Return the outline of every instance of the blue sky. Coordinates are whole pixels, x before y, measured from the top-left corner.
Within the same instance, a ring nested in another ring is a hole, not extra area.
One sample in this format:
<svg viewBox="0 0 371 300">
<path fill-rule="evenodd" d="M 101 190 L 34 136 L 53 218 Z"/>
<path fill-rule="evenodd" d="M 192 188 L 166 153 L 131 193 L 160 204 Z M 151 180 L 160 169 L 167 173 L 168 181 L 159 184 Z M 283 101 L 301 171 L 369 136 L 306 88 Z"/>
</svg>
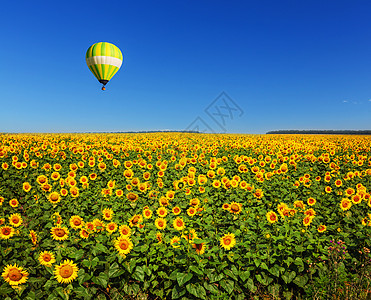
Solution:
<svg viewBox="0 0 371 300">
<path fill-rule="evenodd" d="M 371 129 L 371 26 L 369 20 L 371 5 L 370 1 L 256 1 L 173 1 L 21 1 L 2 2 L 0 17 L 2 43 L 0 50 L 2 64 L 0 70 L 0 132 L 94 132 L 197 129 L 209 132 L 248 133 L 264 133 L 270 130 L 289 129 Z M 100 41 L 111 42 L 120 48 L 124 56 L 124 62 L 120 70 L 107 85 L 107 90 L 103 92 L 99 83 L 86 66 L 85 53 L 89 46 Z"/>
</svg>

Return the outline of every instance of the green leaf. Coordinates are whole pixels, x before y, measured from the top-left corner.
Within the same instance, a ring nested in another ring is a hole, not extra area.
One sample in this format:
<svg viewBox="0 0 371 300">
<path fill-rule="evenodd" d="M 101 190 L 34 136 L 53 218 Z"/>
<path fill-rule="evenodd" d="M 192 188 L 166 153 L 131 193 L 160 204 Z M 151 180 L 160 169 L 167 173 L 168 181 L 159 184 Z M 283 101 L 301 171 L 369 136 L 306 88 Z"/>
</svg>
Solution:
<svg viewBox="0 0 371 300">
<path fill-rule="evenodd" d="M 137 266 L 134 273 L 133 274 L 133 278 L 140 281 L 144 281 L 144 279 L 145 275 L 144 270 L 142 266 Z"/>
<path fill-rule="evenodd" d="M 234 288 L 234 281 L 230 280 L 226 280 L 224 279 L 220 281 L 220 285 L 229 293 L 227 294 L 231 294 Z"/>
<path fill-rule="evenodd" d="M 217 288 L 215 284 L 210 284 L 205 281 L 204 283 L 204 287 L 209 291 L 214 294 L 218 294 L 220 292 L 218 288 Z"/>
<path fill-rule="evenodd" d="M 106 288 L 109 280 L 109 278 L 107 274 L 103 272 L 102 272 L 98 275 L 100 276 L 94 277 L 93 276 L 92 281 L 97 284 L 105 288 Z"/>
<path fill-rule="evenodd" d="M 224 274 L 222 273 L 218 274 L 212 273 L 209 275 L 210 283 L 212 283 L 217 282 L 223 279 L 224 278 Z"/>
<path fill-rule="evenodd" d="M 187 283 L 186 288 L 188 292 L 196 297 L 198 296 L 197 293 L 196 289 L 194 284 L 188 284 Z"/>
<path fill-rule="evenodd" d="M 115 261 L 110 267 L 108 273 L 109 278 L 114 278 L 119 276 L 123 274 L 125 271 L 119 267 L 119 266 Z"/>
<path fill-rule="evenodd" d="M 81 296 L 78 298 L 90 299 L 92 298 L 92 294 L 91 296 L 86 289 L 87 288 L 81 287 L 77 287 L 76 289 L 75 287 L 73 291 L 79 296 Z"/>
<path fill-rule="evenodd" d="M 241 271 L 239 275 L 243 282 L 245 282 L 247 278 L 251 277 L 250 276 L 250 271 Z"/>
<path fill-rule="evenodd" d="M 224 272 L 226 275 L 232 278 L 236 281 L 238 281 L 238 279 L 233 273 L 231 270 L 225 269 Z"/>
<path fill-rule="evenodd" d="M 191 273 L 179 273 L 177 277 L 177 281 L 179 285 L 180 286 L 181 286 L 190 280 L 193 276 L 193 274 Z"/>
<path fill-rule="evenodd" d="M 273 275 L 277 277 L 279 277 L 279 273 L 280 275 L 279 269 L 277 265 L 275 265 L 268 270 L 272 275 Z"/>
<path fill-rule="evenodd" d="M 186 293 L 186 289 L 180 287 L 179 285 L 175 284 L 172 290 L 172 299 L 177 299 L 184 295 Z"/>
<path fill-rule="evenodd" d="M 4 283 L 0 288 L 0 295 L 6 295 L 12 293 L 13 289 L 6 283 Z"/>
<path fill-rule="evenodd" d="M 84 253 L 84 251 L 85 250 L 81 249 L 77 251 L 76 251 L 73 256 L 73 257 L 75 260 L 79 260 L 83 257 Z"/>
<path fill-rule="evenodd" d="M 299 267 L 298 270 L 300 273 L 303 272 L 304 268 L 304 264 L 302 259 L 298 257 L 297 257 L 294 262 L 296 266 L 297 265 Z"/>
<path fill-rule="evenodd" d="M 255 293 L 257 289 L 257 288 L 254 284 L 253 280 L 250 278 L 249 278 L 247 282 L 247 286 L 249 290 L 253 293 Z"/>
<path fill-rule="evenodd" d="M 206 299 L 206 290 L 198 283 L 194 284 L 187 284 L 186 287 L 187 291 L 191 294 L 197 298 Z"/>
<path fill-rule="evenodd" d="M 308 281 L 308 277 L 307 275 L 303 275 L 303 276 L 300 275 L 296 277 L 293 282 L 300 287 L 304 287 Z"/>
<path fill-rule="evenodd" d="M 291 272 L 286 271 L 285 274 L 282 275 L 282 278 L 285 282 L 287 284 L 291 282 L 292 282 L 296 275 L 296 272 L 295 271 L 291 271 Z"/>
<path fill-rule="evenodd" d="M 194 266 L 190 266 L 189 269 L 193 272 L 197 274 L 202 276 L 203 274 L 203 273 L 198 267 Z"/>
</svg>

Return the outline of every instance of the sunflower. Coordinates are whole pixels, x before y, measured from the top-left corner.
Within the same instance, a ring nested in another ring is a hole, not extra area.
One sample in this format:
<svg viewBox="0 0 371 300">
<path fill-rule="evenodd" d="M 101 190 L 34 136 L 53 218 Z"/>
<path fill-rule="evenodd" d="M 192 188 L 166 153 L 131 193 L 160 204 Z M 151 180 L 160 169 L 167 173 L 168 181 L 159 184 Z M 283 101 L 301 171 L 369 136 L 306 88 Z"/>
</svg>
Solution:
<svg viewBox="0 0 371 300">
<path fill-rule="evenodd" d="M 229 203 L 225 203 L 222 205 L 222 209 L 224 210 L 228 210 L 229 212 L 230 208 L 230 204 Z"/>
<path fill-rule="evenodd" d="M 166 219 L 161 218 L 157 218 L 155 221 L 155 225 L 159 230 L 163 230 L 165 229 L 167 224 Z"/>
<path fill-rule="evenodd" d="M 29 273 L 21 267 L 18 267 L 17 264 L 13 264 L 15 265 L 7 265 L 4 269 L 2 275 L 3 279 L 7 282 L 12 286 L 16 286 L 21 284 L 26 283 Z"/>
<path fill-rule="evenodd" d="M 278 217 L 276 213 L 273 211 L 269 211 L 266 215 L 268 222 L 273 223 L 274 223 L 278 221 Z"/>
<path fill-rule="evenodd" d="M 54 271 L 55 277 L 59 283 L 67 283 L 67 284 L 71 282 L 77 278 L 78 268 L 74 262 L 68 259 L 67 259 L 60 263 L 62 264 L 56 266 Z"/>
<path fill-rule="evenodd" d="M 130 201 L 134 202 L 138 199 L 138 195 L 135 193 L 131 192 L 127 194 L 127 199 Z"/>
<path fill-rule="evenodd" d="M 307 227 L 308 226 L 310 225 L 313 219 L 313 218 L 314 217 L 310 216 L 307 215 L 303 220 L 303 225 Z"/>
<path fill-rule="evenodd" d="M 81 176 L 79 180 L 80 183 L 84 185 L 88 184 L 88 180 L 89 181 L 87 176 Z"/>
<path fill-rule="evenodd" d="M 180 231 L 184 229 L 185 228 L 185 224 L 182 218 L 178 217 L 173 221 L 173 226 L 176 230 Z"/>
<path fill-rule="evenodd" d="M 70 226 L 74 229 L 76 229 L 74 230 L 80 229 L 84 226 L 84 222 L 82 218 L 80 216 L 76 215 L 75 215 L 71 217 L 69 221 Z"/>
<path fill-rule="evenodd" d="M 358 194 L 356 194 L 351 197 L 351 201 L 355 204 L 358 204 L 362 202 L 362 197 Z"/>
<path fill-rule="evenodd" d="M 157 211 L 158 216 L 162 218 L 166 216 L 168 212 L 166 208 L 164 207 L 159 207 Z"/>
<path fill-rule="evenodd" d="M 351 188 L 347 188 L 345 191 L 345 194 L 348 196 L 350 196 L 354 194 L 355 192 L 355 190 Z"/>
<path fill-rule="evenodd" d="M 327 230 L 325 229 L 327 229 L 325 225 L 320 225 L 317 229 L 317 231 L 321 233 L 325 231 Z"/>
<path fill-rule="evenodd" d="M 43 185 L 47 183 L 48 181 L 47 177 L 44 175 L 39 175 L 36 180 L 39 185 Z"/>
<path fill-rule="evenodd" d="M 107 220 L 111 220 L 113 218 L 113 214 L 114 214 L 112 209 L 108 208 L 104 208 L 102 212 L 103 216 L 104 219 Z"/>
<path fill-rule="evenodd" d="M 33 245 L 36 245 L 37 244 L 37 240 L 38 236 L 36 232 L 34 230 L 30 230 L 29 235 L 31 238 L 31 242 L 32 240 Z"/>
<path fill-rule="evenodd" d="M 181 208 L 177 206 L 173 207 L 172 211 L 174 215 L 179 215 L 181 212 Z"/>
<path fill-rule="evenodd" d="M 70 193 L 73 198 L 77 198 L 79 195 L 79 190 L 78 188 L 74 186 L 75 187 L 71 187 L 70 189 Z"/>
<path fill-rule="evenodd" d="M 10 206 L 14 208 L 18 207 L 19 203 L 17 199 L 13 198 L 15 199 L 11 199 L 9 202 Z"/>
<path fill-rule="evenodd" d="M 93 223 L 94 227 L 94 231 L 99 232 L 103 231 L 105 228 L 105 226 L 104 221 L 103 223 L 100 219 L 96 218 L 97 219 L 94 219 L 92 223 Z"/>
<path fill-rule="evenodd" d="M 316 199 L 311 197 L 307 199 L 307 201 L 308 205 L 312 206 L 316 204 Z"/>
<path fill-rule="evenodd" d="M 174 248 L 179 248 L 180 246 L 180 242 L 181 240 L 179 236 L 174 236 L 170 241 L 171 246 Z"/>
<path fill-rule="evenodd" d="M 121 236 L 126 237 L 130 237 L 131 233 L 131 228 L 127 225 L 121 225 L 119 228 L 119 232 Z"/>
<path fill-rule="evenodd" d="M 23 189 L 25 192 L 29 192 L 31 189 L 32 188 L 29 182 L 24 182 L 23 185 Z"/>
<path fill-rule="evenodd" d="M 61 226 L 56 226 L 51 228 L 51 232 L 53 239 L 59 241 L 63 241 L 67 239 L 69 234 L 67 227 Z"/>
<path fill-rule="evenodd" d="M 58 172 L 53 172 L 51 175 L 52 180 L 56 181 L 60 179 L 60 173 Z"/>
<path fill-rule="evenodd" d="M 325 188 L 325 192 L 327 193 L 331 193 L 332 192 L 332 188 L 330 186 L 326 186 Z"/>
<path fill-rule="evenodd" d="M 148 208 L 144 210 L 143 211 L 143 215 L 146 219 L 150 219 L 152 216 L 153 212 L 149 209 Z"/>
<path fill-rule="evenodd" d="M 14 228 L 9 226 L 3 226 L 1 227 L 0 228 L 0 238 L 3 239 L 8 239 L 14 236 L 15 232 Z"/>
<path fill-rule="evenodd" d="M 79 233 L 79 236 L 84 239 L 87 239 L 89 237 L 89 233 L 88 230 L 87 230 L 83 228 L 82 228 Z"/>
<path fill-rule="evenodd" d="M 48 199 L 50 203 L 55 204 L 59 202 L 60 202 L 61 198 L 62 197 L 58 194 L 60 193 L 54 192 L 53 192 L 49 194 Z"/>
<path fill-rule="evenodd" d="M 313 217 L 317 214 L 316 213 L 314 209 L 310 208 L 311 209 L 307 209 L 304 213 L 306 216 Z"/>
<path fill-rule="evenodd" d="M 55 257 L 53 253 L 48 251 L 44 251 L 40 253 L 38 259 L 41 265 L 43 265 L 49 267 L 54 263 L 56 262 L 56 261 Z"/>
<path fill-rule="evenodd" d="M 129 224 L 131 227 L 136 226 L 138 227 L 143 221 L 143 219 L 142 215 L 137 215 L 139 214 L 135 215 L 129 219 Z"/>
<path fill-rule="evenodd" d="M 294 208 L 299 208 L 304 210 L 306 205 L 302 202 L 304 201 L 296 200 L 294 203 Z"/>
<path fill-rule="evenodd" d="M 23 222 L 22 218 L 20 214 L 16 213 L 17 214 L 13 214 L 8 218 L 9 220 L 10 225 L 14 226 L 15 227 L 19 227 L 22 223 Z"/>
<path fill-rule="evenodd" d="M 344 211 L 349 210 L 352 205 L 351 199 L 350 201 L 348 198 L 343 198 L 340 204 L 340 208 Z"/>
<path fill-rule="evenodd" d="M 212 186 L 215 188 L 219 188 L 221 186 L 221 182 L 219 180 L 215 180 L 212 182 Z"/>
<path fill-rule="evenodd" d="M 168 206 L 169 204 L 169 199 L 165 197 L 167 196 L 162 196 L 159 198 L 159 202 L 160 206 Z"/>
<path fill-rule="evenodd" d="M 194 248 L 195 249 L 197 254 L 201 255 L 204 254 L 204 253 L 206 249 L 206 245 L 205 243 L 202 243 L 198 244 L 192 244 L 192 248 Z"/>
<path fill-rule="evenodd" d="M 194 217 L 193 216 L 197 213 L 197 209 L 193 207 L 191 207 L 187 209 L 187 212 L 188 216 Z"/>
<path fill-rule="evenodd" d="M 129 237 L 121 236 L 115 240 L 114 245 L 117 250 L 121 256 L 125 257 L 126 255 L 130 253 L 130 252 L 133 248 L 133 244 L 130 238 Z"/>
<path fill-rule="evenodd" d="M 192 198 L 189 203 L 190 206 L 197 207 L 200 205 L 200 200 L 197 198 Z"/>
<path fill-rule="evenodd" d="M 118 197 L 122 197 L 124 193 L 123 194 L 123 190 L 119 189 L 118 188 L 115 192 L 115 195 Z"/>
<path fill-rule="evenodd" d="M 256 189 L 256 191 L 254 193 L 254 197 L 258 199 L 260 199 L 264 196 L 264 192 L 260 189 Z"/>
<path fill-rule="evenodd" d="M 157 232 L 159 233 L 156 233 L 156 238 L 158 242 L 158 244 L 162 243 L 163 241 L 163 237 L 161 232 Z"/>
<path fill-rule="evenodd" d="M 236 214 L 240 214 L 240 213 L 242 210 L 242 204 L 240 203 L 234 202 L 233 201 L 230 205 L 229 211 L 232 213 Z"/>
<path fill-rule="evenodd" d="M 107 232 L 109 232 L 111 234 L 117 230 L 118 226 L 115 222 L 111 222 L 107 224 L 106 227 Z"/>
<path fill-rule="evenodd" d="M 229 233 L 220 238 L 220 244 L 224 249 L 229 250 L 236 245 L 235 235 L 233 233 Z"/>
</svg>

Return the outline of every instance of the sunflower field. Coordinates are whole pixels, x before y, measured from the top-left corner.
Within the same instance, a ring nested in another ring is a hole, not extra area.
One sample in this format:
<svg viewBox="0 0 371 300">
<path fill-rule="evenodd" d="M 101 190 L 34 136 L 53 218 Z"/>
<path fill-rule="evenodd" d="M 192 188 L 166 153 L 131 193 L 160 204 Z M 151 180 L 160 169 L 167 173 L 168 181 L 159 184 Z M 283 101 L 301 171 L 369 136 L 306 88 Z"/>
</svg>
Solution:
<svg viewBox="0 0 371 300">
<path fill-rule="evenodd" d="M 365 299 L 371 295 L 371 254 L 371 138 L 367 136 L 267 135 L 214 135 L 183 133 L 135 134 L 0 134 L 0 299 L 265 299 L 327 299 L 335 295 L 351 295 L 358 299 Z"/>
</svg>

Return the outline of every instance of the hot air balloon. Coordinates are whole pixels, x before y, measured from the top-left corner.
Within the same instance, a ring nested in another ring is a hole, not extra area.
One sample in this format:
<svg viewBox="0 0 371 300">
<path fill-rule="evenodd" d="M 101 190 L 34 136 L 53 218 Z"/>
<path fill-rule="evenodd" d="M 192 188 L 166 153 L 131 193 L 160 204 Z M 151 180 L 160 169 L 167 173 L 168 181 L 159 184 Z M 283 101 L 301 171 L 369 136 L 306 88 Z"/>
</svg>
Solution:
<svg viewBox="0 0 371 300">
<path fill-rule="evenodd" d="M 105 42 L 98 42 L 89 47 L 86 53 L 86 62 L 90 70 L 98 80 L 102 85 L 103 83 L 102 90 L 105 90 L 105 86 L 109 81 L 114 76 L 121 66 L 123 61 L 123 56 L 119 48 L 111 43 Z"/>
</svg>

